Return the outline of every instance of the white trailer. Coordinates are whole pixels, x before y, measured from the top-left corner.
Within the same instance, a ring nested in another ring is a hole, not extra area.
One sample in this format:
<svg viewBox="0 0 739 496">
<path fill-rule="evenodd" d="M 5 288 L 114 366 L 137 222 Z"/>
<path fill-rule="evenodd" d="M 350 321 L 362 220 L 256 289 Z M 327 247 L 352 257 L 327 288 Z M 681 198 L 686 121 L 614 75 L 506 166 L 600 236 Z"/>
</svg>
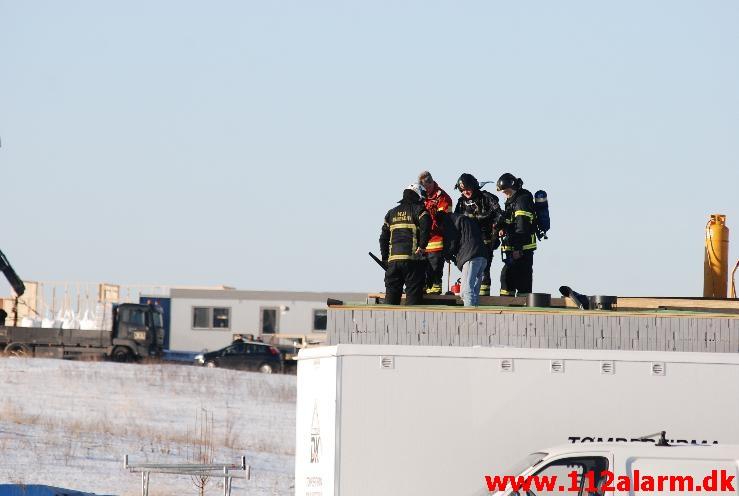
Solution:
<svg viewBox="0 0 739 496">
<path fill-rule="evenodd" d="M 483 476 L 497 472 L 541 446 L 574 443 L 629 441 L 648 433 L 666 430 L 668 439 L 675 444 L 739 444 L 739 354 L 660 352 L 354 345 L 339 345 L 303 350 L 299 353 L 296 443 L 296 496 L 470 496 L 487 487 Z"/>
</svg>

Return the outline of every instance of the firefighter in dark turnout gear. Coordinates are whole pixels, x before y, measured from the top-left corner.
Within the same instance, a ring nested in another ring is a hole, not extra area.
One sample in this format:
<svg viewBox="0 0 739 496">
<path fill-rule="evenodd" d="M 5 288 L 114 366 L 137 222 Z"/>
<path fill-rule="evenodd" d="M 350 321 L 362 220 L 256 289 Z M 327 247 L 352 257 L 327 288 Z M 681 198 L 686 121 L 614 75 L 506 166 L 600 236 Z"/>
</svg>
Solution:
<svg viewBox="0 0 739 496">
<path fill-rule="evenodd" d="M 459 178 L 455 186 L 462 194 L 457 202 L 454 212 L 471 218 L 477 222 L 482 232 L 484 243 L 487 251 L 485 268 L 479 294 L 484 295 L 489 295 L 491 282 L 490 269 L 494 251 L 496 250 L 500 243 L 494 226 L 500 222 L 503 214 L 498 197 L 491 193 L 480 189 L 479 183 L 473 175 L 464 172 Z"/>
<path fill-rule="evenodd" d="M 497 183 L 497 190 L 502 192 L 506 197 L 504 218 L 496 227 L 499 229 L 499 235 L 502 239 L 502 248 L 504 263 L 500 277 L 501 287 L 500 296 L 527 296 L 532 290 L 533 262 L 533 256 L 537 246 L 536 229 L 536 218 L 533 195 L 523 187 L 523 180 L 505 172 L 499 179 Z"/>
<path fill-rule="evenodd" d="M 429 238 L 432 220 L 423 203 L 425 192 L 420 184 L 411 184 L 404 190 L 402 199 L 396 207 L 388 211 L 385 217 L 380 236 L 380 248 L 382 260 L 388 264 L 385 276 L 385 304 L 396 305 L 400 303 L 404 284 L 406 288 L 406 305 L 414 305 L 422 303 L 427 263 L 424 257 Z"/>
</svg>

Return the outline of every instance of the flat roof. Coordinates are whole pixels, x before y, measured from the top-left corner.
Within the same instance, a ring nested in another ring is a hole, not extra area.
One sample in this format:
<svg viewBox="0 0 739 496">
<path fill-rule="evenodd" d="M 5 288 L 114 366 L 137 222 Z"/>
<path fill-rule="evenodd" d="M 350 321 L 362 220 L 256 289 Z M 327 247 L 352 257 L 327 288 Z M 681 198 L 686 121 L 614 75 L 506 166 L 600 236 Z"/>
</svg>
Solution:
<svg viewBox="0 0 739 496">
<path fill-rule="evenodd" d="M 229 300 L 307 301 L 324 302 L 330 298 L 347 302 L 358 302 L 365 303 L 367 298 L 367 293 L 335 292 L 311 292 L 289 291 L 262 291 L 227 289 L 198 289 L 172 288 L 170 291 L 170 298 Z"/>
</svg>

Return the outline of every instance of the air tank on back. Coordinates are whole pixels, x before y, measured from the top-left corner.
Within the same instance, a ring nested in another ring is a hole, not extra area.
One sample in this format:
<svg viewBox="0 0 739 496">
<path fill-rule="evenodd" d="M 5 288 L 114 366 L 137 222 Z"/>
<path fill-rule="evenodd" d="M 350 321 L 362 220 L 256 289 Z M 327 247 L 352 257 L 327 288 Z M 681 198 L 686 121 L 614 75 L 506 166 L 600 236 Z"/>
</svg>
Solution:
<svg viewBox="0 0 739 496">
<path fill-rule="evenodd" d="M 721 214 L 712 214 L 706 226 L 705 241 L 704 268 L 704 281 L 703 296 L 707 298 L 727 298 L 728 267 L 729 247 L 729 230 L 726 224 L 726 216 Z"/>
<path fill-rule="evenodd" d="M 546 234 L 550 227 L 550 219 L 548 205 L 548 201 L 546 192 L 542 190 L 538 190 L 534 195 L 534 206 L 537 218 L 537 235 L 539 239 L 546 238 Z"/>
</svg>

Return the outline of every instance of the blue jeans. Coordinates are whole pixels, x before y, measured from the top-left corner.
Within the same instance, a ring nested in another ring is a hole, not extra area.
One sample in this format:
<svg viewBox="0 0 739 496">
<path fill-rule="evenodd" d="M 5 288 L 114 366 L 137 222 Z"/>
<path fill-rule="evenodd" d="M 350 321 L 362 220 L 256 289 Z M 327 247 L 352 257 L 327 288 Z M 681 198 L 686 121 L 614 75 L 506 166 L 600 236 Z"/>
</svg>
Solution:
<svg viewBox="0 0 739 496">
<path fill-rule="evenodd" d="M 487 263 L 486 257 L 477 257 L 468 261 L 463 265 L 461 281 L 461 295 L 464 306 L 478 306 L 479 302 L 479 293 L 484 271 Z"/>
</svg>

